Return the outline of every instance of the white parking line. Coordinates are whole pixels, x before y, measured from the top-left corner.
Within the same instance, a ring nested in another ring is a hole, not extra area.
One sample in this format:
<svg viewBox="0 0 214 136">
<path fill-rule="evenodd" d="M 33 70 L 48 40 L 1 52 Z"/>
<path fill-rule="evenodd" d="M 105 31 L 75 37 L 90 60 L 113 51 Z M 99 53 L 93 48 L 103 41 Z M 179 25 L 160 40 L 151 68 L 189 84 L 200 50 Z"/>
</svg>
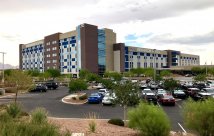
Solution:
<svg viewBox="0 0 214 136">
<path fill-rule="evenodd" d="M 180 123 L 178 123 L 179 127 L 183 130 L 184 133 L 187 133 L 185 129 L 184 129 Z"/>
<path fill-rule="evenodd" d="M 177 103 L 176 104 L 181 110 L 182 108 L 182 106 Z"/>
</svg>

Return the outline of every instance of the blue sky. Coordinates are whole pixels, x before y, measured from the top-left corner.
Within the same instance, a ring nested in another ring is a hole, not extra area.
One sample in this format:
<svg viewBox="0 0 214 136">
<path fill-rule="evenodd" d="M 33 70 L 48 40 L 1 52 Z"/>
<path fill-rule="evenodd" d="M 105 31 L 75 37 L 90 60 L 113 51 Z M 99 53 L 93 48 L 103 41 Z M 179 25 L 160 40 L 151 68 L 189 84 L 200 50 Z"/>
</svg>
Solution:
<svg viewBox="0 0 214 136">
<path fill-rule="evenodd" d="M 111 0 L 44 0 L 2 0 L 0 3 L 0 51 L 8 52 L 5 56 L 5 63 L 14 65 L 18 65 L 19 61 L 18 46 L 21 43 L 27 43 L 41 39 L 45 36 L 57 32 L 65 32 L 74 30 L 77 25 L 84 23 L 88 23 L 96 25 L 102 28 L 109 28 L 114 30 L 117 34 L 117 42 L 123 42 L 131 46 L 137 46 L 147 48 L 155 48 L 163 50 L 170 49 L 179 50 L 185 53 L 200 55 L 201 59 L 201 64 L 205 63 L 210 64 L 214 59 L 214 4 L 213 0 L 181 0 L 177 1 L 169 0 L 118 0 L 119 1 Z M 0 64 L 3 57 L 0 54 Z"/>
</svg>

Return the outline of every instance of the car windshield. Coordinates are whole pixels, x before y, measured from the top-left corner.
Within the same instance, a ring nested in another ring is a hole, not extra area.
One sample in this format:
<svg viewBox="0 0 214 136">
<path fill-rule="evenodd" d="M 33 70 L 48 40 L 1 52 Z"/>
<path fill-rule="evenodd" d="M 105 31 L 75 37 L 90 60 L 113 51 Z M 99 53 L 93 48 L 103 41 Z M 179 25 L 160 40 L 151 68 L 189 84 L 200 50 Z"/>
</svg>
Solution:
<svg viewBox="0 0 214 136">
<path fill-rule="evenodd" d="M 164 90 L 159 90 L 158 93 L 166 93 L 166 91 Z"/>
<path fill-rule="evenodd" d="M 214 93 L 214 89 L 207 89 L 207 92 L 210 93 Z"/>
<path fill-rule="evenodd" d="M 92 96 L 98 97 L 100 95 L 96 93 L 92 93 L 91 96 L 94 97 Z"/>
<path fill-rule="evenodd" d="M 183 92 L 183 90 L 174 90 L 174 92 Z"/>
<path fill-rule="evenodd" d="M 172 99 L 174 97 L 170 95 L 165 95 L 164 98 Z"/>
</svg>

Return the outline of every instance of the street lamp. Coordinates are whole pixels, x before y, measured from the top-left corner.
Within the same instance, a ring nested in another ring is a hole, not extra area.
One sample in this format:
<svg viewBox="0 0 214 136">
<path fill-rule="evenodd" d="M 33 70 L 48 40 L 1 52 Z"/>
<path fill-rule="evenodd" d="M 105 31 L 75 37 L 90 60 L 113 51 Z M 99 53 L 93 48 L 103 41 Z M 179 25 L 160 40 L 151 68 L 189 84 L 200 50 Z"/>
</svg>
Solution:
<svg viewBox="0 0 214 136">
<path fill-rule="evenodd" d="M 153 67 L 154 71 L 154 83 L 156 80 L 156 67 L 155 63 L 156 57 L 155 55 L 156 49 L 153 49 L 154 55 L 153 59 L 154 57 L 154 63 Z"/>
<path fill-rule="evenodd" d="M 4 54 L 7 54 L 5 52 L 0 52 L 1 53 L 2 53 L 3 57 L 3 67 L 2 78 L 2 82 L 4 86 Z"/>
</svg>

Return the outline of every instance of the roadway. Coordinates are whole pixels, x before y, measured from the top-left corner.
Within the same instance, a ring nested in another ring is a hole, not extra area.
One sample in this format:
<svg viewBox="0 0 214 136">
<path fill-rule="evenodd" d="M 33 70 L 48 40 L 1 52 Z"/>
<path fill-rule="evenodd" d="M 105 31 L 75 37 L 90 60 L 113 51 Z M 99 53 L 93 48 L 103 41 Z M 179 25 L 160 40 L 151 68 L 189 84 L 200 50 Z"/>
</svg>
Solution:
<svg viewBox="0 0 214 136">
<path fill-rule="evenodd" d="M 37 107 L 42 107 L 46 109 L 51 117 L 64 118 L 86 118 L 87 114 L 92 112 L 96 113 L 99 117 L 101 119 L 119 118 L 123 119 L 123 108 L 119 106 L 102 106 L 102 104 L 88 104 L 78 105 L 66 104 L 61 101 L 63 97 L 68 95 L 68 88 L 64 87 L 61 87 L 56 90 L 50 90 L 44 93 L 32 93 L 20 94 L 18 97 L 18 102 L 20 102 L 23 107 L 25 111 L 29 112 L 36 108 Z M 172 130 L 175 131 L 180 131 L 184 132 L 185 130 L 182 129 L 183 125 L 183 121 L 181 113 L 182 109 L 182 105 L 183 101 L 181 100 L 182 101 L 177 101 L 175 106 L 162 106 L 160 105 L 167 114 L 171 122 Z M 8 103 L 14 100 L 14 96 L 7 96 L 9 97 L 0 98 L 0 104 L 7 103 Z M 87 90 L 89 91 L 84 91 L 89 94 L 95 91 L 91 91 Z"/>
</svg>

